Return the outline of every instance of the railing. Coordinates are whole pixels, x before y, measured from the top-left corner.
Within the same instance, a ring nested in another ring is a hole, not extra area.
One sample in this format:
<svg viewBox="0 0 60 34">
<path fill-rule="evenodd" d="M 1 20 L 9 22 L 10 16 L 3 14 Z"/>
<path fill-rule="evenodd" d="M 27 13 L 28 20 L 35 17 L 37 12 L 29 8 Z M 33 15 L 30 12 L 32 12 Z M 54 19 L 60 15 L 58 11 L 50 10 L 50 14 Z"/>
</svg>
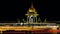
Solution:
<svg viewBox="0 0 60 34">
<path fill-rule="evenodd" d="M 5 25 L 14 26 L 48 26 L 46 25 L 51 26 L 56 26 L 56 24 L 54 23 L 0 23 L 0 26 L 7 26 Z"/>
<path fill-rule="evenodd" d="M 54 23 L 0 23 L 0 26 L 7 26 L 5 25 L 14 26 L 48 26 L 46 25 L 51 26 L 56 26 L 56 24 Z"/>
</svg>

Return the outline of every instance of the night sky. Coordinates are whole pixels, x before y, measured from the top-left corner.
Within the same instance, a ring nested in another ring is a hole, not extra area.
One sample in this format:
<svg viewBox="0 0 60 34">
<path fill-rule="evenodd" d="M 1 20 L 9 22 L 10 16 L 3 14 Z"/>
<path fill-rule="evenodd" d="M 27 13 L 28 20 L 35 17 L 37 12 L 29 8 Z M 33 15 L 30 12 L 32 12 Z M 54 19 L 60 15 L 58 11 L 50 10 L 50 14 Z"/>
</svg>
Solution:
<svg viewBox="0 0 60 34">
<path fill-rule="evenodd" d="M 16 23 L 17 19 L 17 18 L 21 20 L 24 18 L 26 21 L 26 16 L 25 15 L 30 7 L 32 2 L 33 2 L 34 6 L 35 9 L 36 7 L 37 12 L 41 15 L 39 15 L 42 21 L 46 18 L 48 22 L 49 21 L 59 21 L 60 19 L 60 8 L 59 10 L 60 6 L 59 4 L 60 2 L 56 0 L 52 1 L 53 0 L 13 0 L 15 1 L 11 0 L 6 0 L 2 1 L 4 0 L 0 1 L 1 2 L 0 5 L 0 9 L 1 7 L 0 12 L 0 22 L 7 21 L 15 21 Z"/>
</svg>

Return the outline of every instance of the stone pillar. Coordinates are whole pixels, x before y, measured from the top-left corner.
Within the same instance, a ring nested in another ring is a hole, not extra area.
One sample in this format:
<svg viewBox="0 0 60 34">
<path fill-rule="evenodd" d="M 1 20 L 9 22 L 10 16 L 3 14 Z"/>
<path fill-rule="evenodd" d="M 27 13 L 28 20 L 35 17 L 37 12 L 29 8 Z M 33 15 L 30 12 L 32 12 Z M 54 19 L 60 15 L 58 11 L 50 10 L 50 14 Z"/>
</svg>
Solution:
<svg viewBox="0 0 60 34">
<path fill-rule="evenodd" d="M 35 22 L 35 18 L 37 17 L 34 17 L 34 24 Z"/>
</svg>

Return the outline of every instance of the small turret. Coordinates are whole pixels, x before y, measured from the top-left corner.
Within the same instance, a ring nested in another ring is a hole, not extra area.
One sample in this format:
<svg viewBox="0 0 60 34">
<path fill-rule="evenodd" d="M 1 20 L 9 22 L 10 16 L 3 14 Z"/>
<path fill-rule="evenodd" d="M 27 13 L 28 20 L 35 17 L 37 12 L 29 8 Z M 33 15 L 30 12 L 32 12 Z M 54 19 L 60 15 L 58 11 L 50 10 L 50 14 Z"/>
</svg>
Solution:
<svg viewBox="0 0 60 34">
<path fill-rule="evenodd" d="M 45 24 L 47 21 L 47 19 L 45 19 L 44 22 Z"/>
<path fill-rule="evenodd" d="M 42 22 L 40 18 L 38 18 L 38 21 L 39 23 Z"/>
<path fill-rule="evenodd" d="M 17 17 L 17 23 L 20 23 L 20 21 Z"/>
<path fill-rule="evenodd" d="M 21 20 L 25 23 L 27 22 L 23 19 Z"/>
</svg>

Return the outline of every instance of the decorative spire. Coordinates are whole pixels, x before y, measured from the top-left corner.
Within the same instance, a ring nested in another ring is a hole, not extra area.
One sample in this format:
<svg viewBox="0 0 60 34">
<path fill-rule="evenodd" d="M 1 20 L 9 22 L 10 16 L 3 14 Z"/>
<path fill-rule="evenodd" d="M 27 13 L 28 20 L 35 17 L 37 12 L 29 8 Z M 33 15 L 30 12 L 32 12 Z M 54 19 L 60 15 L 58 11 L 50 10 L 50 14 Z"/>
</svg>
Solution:
<svg viewBox="0 0 60 34">
<path fill-rule="evenodd" d="M 41 19 L 39 17 L 38 22 L 41 22 Z"/>
<path fill-rule="evenodd" d="M 44 21 L 46 24 L 47 19 L 45 19 Z"/>
<path fill-rule="evenodd" d="M 31 3 L 31 8 L 33 8 L 33 3 Z"/>
<path fill-rule="evenodd" d="M 26 21 L 23 19 L 22 20 L 25 24 Z"/>
</svg>

